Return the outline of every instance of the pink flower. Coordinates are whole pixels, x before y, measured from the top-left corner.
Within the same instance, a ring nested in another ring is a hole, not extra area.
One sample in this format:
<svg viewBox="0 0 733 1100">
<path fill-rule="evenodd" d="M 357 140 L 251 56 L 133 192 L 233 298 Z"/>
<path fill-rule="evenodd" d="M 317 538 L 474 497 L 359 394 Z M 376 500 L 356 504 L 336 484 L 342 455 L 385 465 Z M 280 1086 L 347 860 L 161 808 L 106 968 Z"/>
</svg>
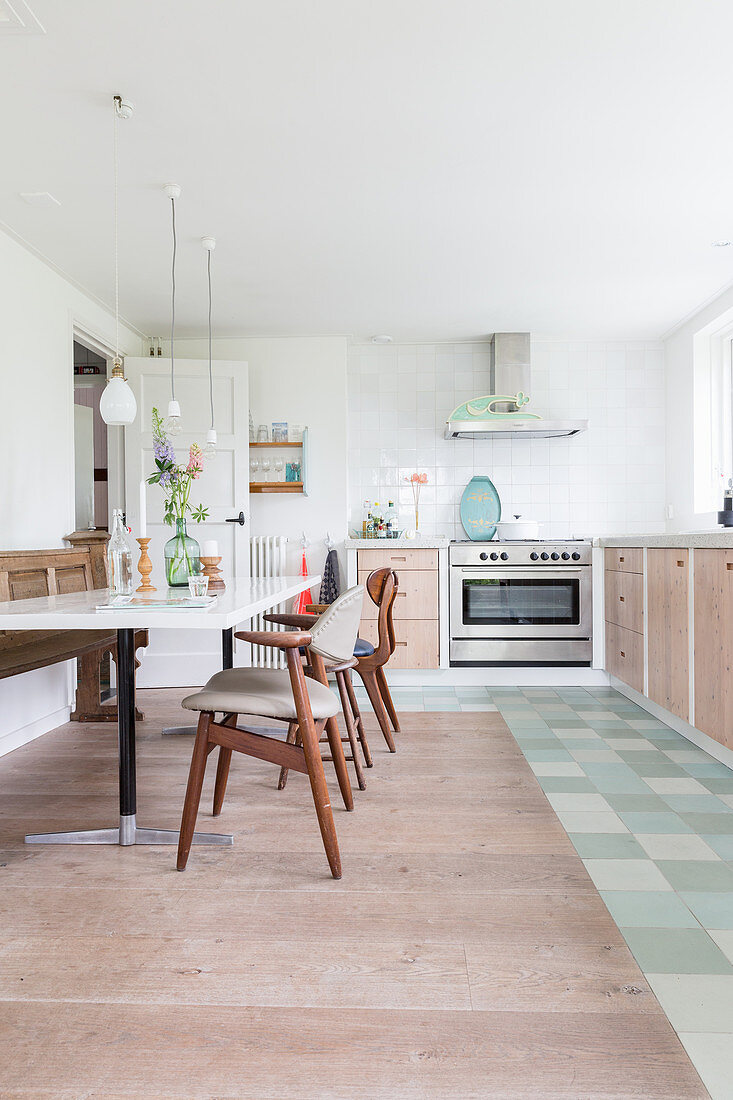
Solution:
<svg viewBox="0 0 733 1100">
<path fill-rule="evenodd" d="M 190 446 L 189 457 L 189 461 L 186 469 L 187 473 L 191 474 L 194 480 L 198 478 L 203 467 L 203 454 L 198 444 L 194 443 Z"/>
<path fill-rule="evenodd" d="M 409 478 L 405 476 L 405 480 L 409 483 L 426 484 L 428 481 L 428 477 L 427 473 L 414 472 Z"/>
</svg>

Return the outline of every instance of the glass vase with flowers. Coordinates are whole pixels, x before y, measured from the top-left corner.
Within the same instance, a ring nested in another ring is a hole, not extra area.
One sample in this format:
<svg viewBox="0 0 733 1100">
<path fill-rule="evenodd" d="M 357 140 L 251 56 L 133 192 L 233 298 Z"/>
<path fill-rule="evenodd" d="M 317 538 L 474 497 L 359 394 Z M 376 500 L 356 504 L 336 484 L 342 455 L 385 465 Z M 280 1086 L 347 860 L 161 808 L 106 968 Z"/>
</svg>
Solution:
<svg viewBox="0 0 733 1100">
<path fill-rule="evenodd" d="M 187 464 L 177 463 L 173 446 L 165 430 L 163 420 L 157 408 L 152 408 L 153 448 L 156 470 L 147 480 L 148 484 L 159 484 L 164 494 L 164 522 L 170 526 L 175 526 L 176 534 L 166 543 L 164 551 L 167 584 L 171 587 L 188 587 L 188 577 L 201 571 L 199 543 L 188 534 L 186 524 L 188 514 L 197 524 L 208 518 L 208 510 L 201 504 L 195 507 L 190 502 L 190 495 L 194 480 L 199 478 L 203 468 L 203 457 L 201 449 L 197 443 L 191 444 Z"/>
</svg>

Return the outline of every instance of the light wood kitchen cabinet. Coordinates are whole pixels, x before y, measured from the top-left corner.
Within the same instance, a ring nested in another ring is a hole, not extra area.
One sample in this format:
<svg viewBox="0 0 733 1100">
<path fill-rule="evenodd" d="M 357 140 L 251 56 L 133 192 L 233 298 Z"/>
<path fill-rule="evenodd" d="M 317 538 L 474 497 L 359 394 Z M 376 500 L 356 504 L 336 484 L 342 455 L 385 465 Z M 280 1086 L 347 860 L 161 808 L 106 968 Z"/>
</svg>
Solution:
<svg viewBox="0 0 733 1100">
<path fill-rule="evenodd" d="M 694 725 L 719 743 L 733 750 L 733 684 L 730 679 L 733 666 L 733 551 L 720 549 L 699 549 L 694 554 Z"/>
<path fill-rule="evenodd" d="M 605 574 L 604 578 L 605 604 L 605 634 L 606 668 L 609 673 L 641 693 L 644 689 L 644 597 L 643 552 L 641 548 L 611 547 L 605 549 Z"/>
<path fill-rule="evenodd" d="M 644 635 L 606 621 L 606 668 L 608 672 L 639 692 L 643 694 L 644 684 Z"/>
<path fill-rule="evenodd" d="M 643 547 L 608 547 L 605 551 L 605 566 L 606 570 L 637 573 L 643 573 Z"/>
<path fill-rule="evenodd" d="M 395 571 L 399 579 L 398 592 L 393 609 L 396 649 L 389 663 L 390 668 L 423 669 L 439 667 L 439 612 L 438 551 L 426 548 L 415 549 L 383 548 L 358 549 L 357 568 L 358 582 L 364 584 L 371 571 L 385 566 Z M 377 645 L 377 607 L 365 596 L 359 635 Z"/>
<path fill-rule="evenodd" d="M 643 574 L 606 570 L 605 579 L 605 615 L 606 621 L 641 634 L 644 632 L 644 609 Z"/>
<path fill-rule="evenodd" d="M 689 552 L 685 549 L 660 549 L 650 548 L 647 552 L 646 576 L 647 580 L 648 698 L 687 721 L 690 717 L 689 676 Z"/>
</svg>

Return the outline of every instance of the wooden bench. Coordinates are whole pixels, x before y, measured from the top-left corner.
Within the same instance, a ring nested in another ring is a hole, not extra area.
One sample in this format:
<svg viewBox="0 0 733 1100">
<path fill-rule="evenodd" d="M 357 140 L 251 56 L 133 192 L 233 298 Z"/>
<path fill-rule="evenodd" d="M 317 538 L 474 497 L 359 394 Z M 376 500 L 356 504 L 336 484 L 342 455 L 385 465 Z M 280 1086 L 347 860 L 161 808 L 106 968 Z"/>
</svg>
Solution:
<svg viewBox="0 0 733 1100">
<path fill-rule="evenodd" d="M 76 704 L 70 720 L 92 722 L 117 721 L 116 702 L 101 703 L 100 669 L 104 655 L 108 653 L 117 662 L 117 632 L 106 629 L 100 631 L 78 630 L 42 630 L 0 631 L 0 679 L 48 666 L 75 658 L 79 660 Z M 10 601 L 97 589 L 106 587 L 106 559 L 103 546 L 98 543 L 92 546 L 75 545 L 71 548 L 23 551 L 0 551 L 0 601 Z M 135 649 L 148 646 L 148 631 L 135 631 Z M 144 716 L 137 710 L 137 716 L 141 721 Z"/>
</svg>

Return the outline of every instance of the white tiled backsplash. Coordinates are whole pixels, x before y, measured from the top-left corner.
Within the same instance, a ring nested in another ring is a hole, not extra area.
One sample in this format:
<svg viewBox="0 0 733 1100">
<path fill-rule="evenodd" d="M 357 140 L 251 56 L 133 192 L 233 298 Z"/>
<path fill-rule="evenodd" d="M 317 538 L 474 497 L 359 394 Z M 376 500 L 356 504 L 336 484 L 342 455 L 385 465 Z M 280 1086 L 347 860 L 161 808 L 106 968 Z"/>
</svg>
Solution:
<svg viewBox="0 0 733 1100">
<path fill-rule="evenodd" d="M 360 526 L 363 499 L 377 500 L 386 508 L 389 498 L 399 505 L 402 526 L 414 524 L 411 489 L 403 479 L 417 469 L 429 476 L 420 499 L 420 527 L 426 533 L 465 539 L 459 516 L 459 503 L 465 486 L 474 474 L 488 474 L 500 494 L 504 519 L 517 514 L 540 521 L 543 538 L 664 531 L 665 465 L 663 347 L 660 343 L 532 340 L 531 410 L 548 417 L 589 419 L 588 431 L 572 438 L 541 440 L 444 440 L 444 421 L 460 402 L 489 393 L 489 343 L 457 344 L 352 345 L 349 354 L 349 496 L 351 528 Z"/>
</svg>

